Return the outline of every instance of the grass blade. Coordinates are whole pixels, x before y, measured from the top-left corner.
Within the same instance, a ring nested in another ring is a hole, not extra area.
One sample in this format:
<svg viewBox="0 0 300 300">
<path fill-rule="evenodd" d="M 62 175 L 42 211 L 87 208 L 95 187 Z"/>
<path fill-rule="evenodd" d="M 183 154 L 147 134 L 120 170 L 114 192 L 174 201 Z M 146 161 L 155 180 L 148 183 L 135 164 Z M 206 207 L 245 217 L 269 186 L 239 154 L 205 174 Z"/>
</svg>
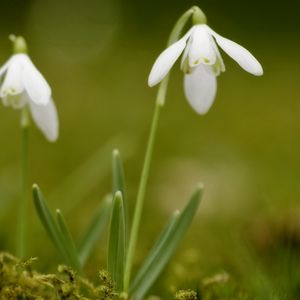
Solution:
<svg viewBox="0 0 300 300">
<path fill-rule="evenodd" d="M 192 196 L 182 213 L 175 212 L 169 223 L 168 223 L 155 244 L 146 260 L 138 272 L 130 288 L 130 293 L 135 300 L 139 300 L 143 298 L 149 289 L 158 277 L 168 262 L 175 251 L 178 245 L 184 236 L 196 212 L 200 202 L 200 199 L 202 195 L 203 187 L 199 186 L 195 193 Z"/>
<path fill-rule="evenodd" d="M 112 202 L 112 195 L 107 195 L 104 200 L 104 203 L 100 207 L 96 213 L 94 217 L 84 233 L 78 247 L 79 251 L 79 256 L 81 264 L 84 265 L 86 262 L 95 245 L 99 239 L 108 221 L 110 215 Z"/>
<path fill-rule="evenodd" d="M 65 221 L 64 217 L 59 209 L 57 209 L 56 212 L 56 217 L 59 230 L 63 239 L 63 243 L 66 251 L 68 254 L 71 265 L 70 266 L 75 270 L 81 273 L 82 273 L 82 268 L 79 260 L 78 253 L 67 225 Z"/>
<path fill-rule="evenodd" d="M 125 178 L 123 165 L 119 150 L 115 149 L 113 152 L 112 157 L 112 177 L 113 193 L 114 196 L 117 191 L 119 191 L 122 193 L 123 201 L 124 214 L 125 232 L 125 247 L 127 247 L 128 229 L 128 205 L 127 194 L 125 186 Z"/>
<path fill-rule="evenodd" d="M 33 195 L 35 207 L 41 222 L 43 225 L 47 233 L 54 245 L 57 249 L 62 257 L 65 261 L 66 262 L 70 263 L 69 257 L 64 246 L 63 240 L 60 232 L 47 206 L 42 193 L 38 185 L 34 184 L 33 187 Z"/>
<path fill-rule="evenodd" d="M 159 237 L 154 245 L 151 250 L 148 256 L 143 263 L 138 272 L 132 284 L 131 289 L 135 289 L 147 274 L 147 273 L 157 258 L 160 254 L 161 250 L 165 243 L 168 237 L 173 230 L 180 216 L 180 213 L 177 209 L 172 215 L 170 219 L 162 231 Z"/>
<path fill-rule="evenodd" d="M 114 196 L 113 205 L 109 237 L 108 252 L 108 270 L 112 276 L 112 278 L 115 283 L 117 291 L 122 291 L 123 289 L 124 272 L 125 252 L 125 231 L 124 212 L 122 194 L 119 190 Z"/>
</svg>

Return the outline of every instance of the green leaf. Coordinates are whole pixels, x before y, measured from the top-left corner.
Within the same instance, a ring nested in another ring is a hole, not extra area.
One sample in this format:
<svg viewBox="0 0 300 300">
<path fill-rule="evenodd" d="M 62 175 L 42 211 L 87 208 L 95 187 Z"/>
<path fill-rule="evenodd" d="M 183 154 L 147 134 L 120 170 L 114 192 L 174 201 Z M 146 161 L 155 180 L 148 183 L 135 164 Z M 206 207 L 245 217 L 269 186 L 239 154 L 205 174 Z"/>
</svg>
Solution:
<svg viewBox="0 0 300 300">
<path fill-rule="evenodd" d="M 79 255 L 81 264 L 84 265 L 88 258 L 95 245 L 100 238 L 103 231 L 108 221 L 110 215 L 112 203 L 112 195 L 107 195 L 104 200 L 104 203 L 100 205 L 100 206 L 83 235 L 78 247 L 79 251 Z"/>
<path fill-rule="evenodd" d="M 192 196 L 189 202 L 180 215 L 179 212 L 175 212 L 169 222 L 165 227 L 149 254 L 145 261 L 138 272 L 130 288 L 130 293 L 135 300 L 139 300 L 143 298 L 163 270 L 185 234 L 198 208 L 203 189 L 202 184 Z"/>
<path fill-rule="evenodd" d="M 108 269 L 116 286 L 116 291 L 122 291 L 123 287 L 124 274 L 125 252 L 125 228 L 124 211 L 122 195 L 121 191 L 117 191 L 114 197 L 113 204 L 112 214 L 110 228 L 108 250 Z"/>
<path fill-rule="evenodd" d="M 119 190 L 122 194 L 123 200 L 125 231 L 125 245 L 127 248 L 128 230 L 128 203 L 126 190 L 125 185 L 125 181 L 124 170 L 122 161 L 119 150 L 115 149 L 113 152 L 112 157 L 112 178 L 113 192 L 113 196 Z"/>
<path fill-rule="evenodd" d="M 65 262 L 70 263 L 70 260 L 68 254 L 65 249 L 63 239 L 57 225 L 52 217 L 50 212 L 47 206 L 42 193 L 38 185 L 34 184 L 33 187 L 33 195 L 35 207 L 41 222 L 43 225 L 48 235 L 57 249 L 64 260 Z"/>
<path fill-rule="evenodd" d="M 152 248 L 150 252 L 140 268 L 132 284 L 131 289 L 135 289 L 140 283 L 147 274 L 150 269 L 155 262 L 157 258 L 160 254 L 164 245 L 170 234 L 173 230 L 180 216 L 180 213 L 177 209 L 172 215 L 170 219 L 166 225 L 165 226 L 156 242 Z"/>
<path fill-rule="evenodd" d="M 82 268 L 79 260 L 78 253 L 67 225 L 65 221 L 64 217 L 59 209 L 57 209 L 56 212 L 56 217 L 59 230 L 63 239 L 63 243 L 66 251 L 68 254 L 70 262 L 70 265 L 73 269 L 82 273 Z"/>
</svg>

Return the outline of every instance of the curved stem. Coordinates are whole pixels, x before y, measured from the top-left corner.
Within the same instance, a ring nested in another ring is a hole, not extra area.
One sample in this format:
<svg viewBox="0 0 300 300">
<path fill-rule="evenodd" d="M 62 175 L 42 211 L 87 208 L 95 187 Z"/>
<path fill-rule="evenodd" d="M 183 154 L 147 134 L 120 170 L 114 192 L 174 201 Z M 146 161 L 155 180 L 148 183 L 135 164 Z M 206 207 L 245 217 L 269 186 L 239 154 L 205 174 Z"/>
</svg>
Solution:
<svg viewBox="0 0 300 300">
<path fill-rule="evenodd" d="M 17 254 L 19 258 L 24 258 L 26 249 L 25 248 L 26 241 L 27 221 L 27 205 L 28 183 L 28 134 L 29 124 L 28 107 L 24 107 L 21 113 L 21 173 L 21 193 L 19 205 L 18 210 L 19 208 L 19 213 L 17 227 Z"/>
<path fill-rule="evenodd" d="M 125 292 L 128 292 L 134 255 L 137 241 L 142 212 L 146 190 L 149 175 L 150 167 L 154 145 L 157 133 L 159 119 L 161 110 L 163 106 L 165 101 L 169 78 L 169 75 L 167 75 L 160 84 L 159 87 L 156 100 L 156 104 L 152 121 L 149 139 L 148 142 L 143 166 L 137 197 L 131 230 L 125 266 L 124 279 L 124 288 Z M 194 6 L 185 12 L 178 20 L 172 30 L 168 40 L 167 46 L 169 46 L 178 40 L 185 26 L 192 15 L 200 9 Z"/>
</svg>

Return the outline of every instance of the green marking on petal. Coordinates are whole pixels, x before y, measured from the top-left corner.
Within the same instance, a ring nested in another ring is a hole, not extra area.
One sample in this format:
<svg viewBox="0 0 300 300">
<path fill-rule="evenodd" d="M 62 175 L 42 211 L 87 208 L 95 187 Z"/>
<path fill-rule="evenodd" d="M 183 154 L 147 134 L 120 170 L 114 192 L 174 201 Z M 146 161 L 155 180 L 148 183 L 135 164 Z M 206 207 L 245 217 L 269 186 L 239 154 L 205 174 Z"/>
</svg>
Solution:
<svg viewBox="0 0 300 300">
<path fill-rule="evenodd" d="M 223 66 L 221 60 L 218 58 L 217 58 L 215 63 L 212 67 L 212 69 L 215 75 L 218 76 L 220 75 L 220 73 L 225 71 L 222 66 Z"/>
<path fill-rule="evenodd" d="M 23 100 L 25 99 L 21 97 L 21 94 L 10 93 L 10 91 L 3 97 L 3 101 L 4 105 L 9 106 L 10 106 L 15 109 L 19 109 L 24 107 L 26 103 L 27 102 Z"/>
<path fill-rule="evenodd" d="M 181 70 L 186 74 L 190 74 L 192 70 L 192 68 L 190 66 L 188 59 L 185 59 L 182 64 L 181 66 Z"/>
</svg>

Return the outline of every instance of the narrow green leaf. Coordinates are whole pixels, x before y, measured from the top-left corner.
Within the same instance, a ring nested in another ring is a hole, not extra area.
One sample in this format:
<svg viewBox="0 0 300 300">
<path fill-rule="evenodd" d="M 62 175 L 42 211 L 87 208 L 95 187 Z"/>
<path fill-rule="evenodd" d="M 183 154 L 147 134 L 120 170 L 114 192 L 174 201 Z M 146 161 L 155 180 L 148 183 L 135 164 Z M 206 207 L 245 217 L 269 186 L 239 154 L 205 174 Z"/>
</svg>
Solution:
<svg viewBox="0 0 300 300">
<path fill-rule="evenodd" d="M 155 262 L 158 256 L 161 252 L 164 245 L 170 234 L 173 230 L 180 216 L 180 213 L 177 209 L 172 215 L 170 219 L 166 225 L 165 226 L 156 242 L 152 248 L 150 252 L 140 268 L 132 284 L 132 289 L 135 289 L 135 285 L 136 287 L 142 279 L 146 276 L 149 270 Z"/>
<path fill-rule="evenodd" d="M 34 184 L 33 187 L 33 195 L 35 207 L 41 222 L 43 225 L 47 233 L 54 245 L 57 249 L 62 257 L 65 261 L 65 262 L 70 263 L 69 257 L 64 246 L 63 240 L 60 232 L 47 206 L 42 193 L 38 185 Z"/>
<path fill-rule="evenodd" d="M 114 197 L 113 204 L 112 214 L 110 228 L 108 250 L 108 271 L 111 273 L 113 281 L 115 282 L 117 291 L 122 291 L 123 289 L 124 272 L 125 252 L 125 227 L 124 212 L 122 194 L 120 191 L 117 191 Z"/>
<path fill-rule="evenodd" d="M 59 209 L 57 209 L 56 212 L 56 217 L 59 230 L 63 239 L 65 249 L 68 254 L 71 265 L 72 268 L 77 271 L 81 273 L 82 273 L 82 268 L 79 260 L 78 253 L 67 225 L 66 223 L 63 215 Z"/>
<path fill-rule="evenodd" d="M 107 195 L 104 200 L 104 203 L 100 206 L 83 235 L 78 247 L 79 251 L 79 255 L 81 264 L 84 265 L 98 240 L 99 240 L 104 229 L 108 221 L 110 215 L 112 203 L 112 195 Z"/>
<path fill-rule="evenodd" d="M 127 194 L 125 184 L 125 178 L 123 165 L 119 150 L 115 149 L 113 152 L 112 157 L 112 177 L 113 193 L 114 196 L 117 191 L 119 191 L 122 193 L 123 201 L 124 214 L 125 226 L 125 247 L 127 247 L 128 233 L 128 205 Z"/>
<path fill-rule="evenodd" d="M 143 298 L 160 274 L 168 262 L 175 251 L 178 245 L 184 236 L 198 208 L 203 189 L 202 184 L 192 196 L 189 202 L 181 214 L 177 212 L 174 213 L 171 219 L 164 229 L 141 268 L 138 272 L 130 288 L 130 293 L 135 300 L 139 300 Z"/>
</svg>

